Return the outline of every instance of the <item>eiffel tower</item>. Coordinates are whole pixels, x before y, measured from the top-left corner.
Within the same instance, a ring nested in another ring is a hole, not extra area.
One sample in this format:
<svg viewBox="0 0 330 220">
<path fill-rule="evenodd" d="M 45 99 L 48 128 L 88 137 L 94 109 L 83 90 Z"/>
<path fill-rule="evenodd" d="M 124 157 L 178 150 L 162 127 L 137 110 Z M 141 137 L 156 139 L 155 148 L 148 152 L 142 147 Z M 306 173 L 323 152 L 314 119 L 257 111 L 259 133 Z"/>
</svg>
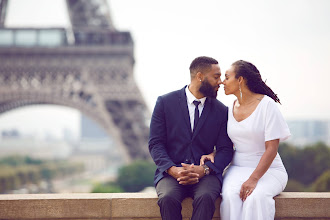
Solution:
<svg viewBox="0 0 330 220">
<path fill-rule="evenodd" d="M 137 159 L 149 159 L 147 144 L 149 130 L 148 125 L 150 114 L 133 76 L 134 57 L 133 53 L 134 45 L 130 32 L 120 32 L 113 25 L 106 0 L 66 0 L 72 28 L 68 29 L 62 28 L 13 28 L 5 27 L 5 20 L 8 0 L 0 0 L 0 113 L 28 105 L 51 104 L 71 107 L 79 110 L 84 114 L 95 120 L 112 138 L 116 146 L 124 150 L 126 161 Z"/>
</svg>

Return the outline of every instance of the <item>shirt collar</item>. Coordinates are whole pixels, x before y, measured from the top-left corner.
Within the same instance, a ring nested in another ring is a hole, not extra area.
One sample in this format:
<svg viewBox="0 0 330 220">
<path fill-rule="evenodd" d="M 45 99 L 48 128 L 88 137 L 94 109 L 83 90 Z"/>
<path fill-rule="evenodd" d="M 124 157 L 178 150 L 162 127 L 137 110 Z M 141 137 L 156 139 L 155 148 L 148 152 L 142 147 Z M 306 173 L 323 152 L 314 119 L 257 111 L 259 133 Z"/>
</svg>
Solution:
<svg viewBox="0 0 330 220">
<path fill-rule="evenodd" d="M 201 102 L 202 107 L 205 103 L 206 99 L 206 97 L 200 98 L 202 99 L 198 99 L 190 92 L 189 87 L 189 85 L 188 85 L 185 90 L 187 98 L 187 100 L 189 104 L 193 104 L 193 100 L 194 101 L 196 100 L 201 101 Z"/>
</svg>

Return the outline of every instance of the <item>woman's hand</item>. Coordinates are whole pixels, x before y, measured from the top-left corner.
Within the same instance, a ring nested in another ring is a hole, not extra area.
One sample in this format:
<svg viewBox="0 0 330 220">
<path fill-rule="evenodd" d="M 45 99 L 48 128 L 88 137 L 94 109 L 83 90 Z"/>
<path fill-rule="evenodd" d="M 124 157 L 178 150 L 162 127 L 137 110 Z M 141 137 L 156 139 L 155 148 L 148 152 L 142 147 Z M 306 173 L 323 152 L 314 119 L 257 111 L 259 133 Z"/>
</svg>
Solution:
<svg viewBox="0 0 330 220">
<path fill-rule="evenodd" d="M 251 194 L 255 188 L 257 184 L 258 180 L 259 179 L 253 178 L 250 177 L 249 179 L 242 184 L 240 192 L 240 199 L 241 197 L 242 201 L 245 201 L 248 196 L 251 195 Z"/>
<path fill-rule="evenodd" d="M 203 155 L 200 160 L 200 165 L 204 165 L 207 160 L 208 162 L 208 160 L 212 162 L 213 164 L 214 162 L 215 153 L 213 151 L 212 153 L 207 155 Z"/>
<path fill-rule="evenodd" d="M 248 196 L 252 193 L 256 186 L 258 181 L 266 172 L 269 168 L 275 157 L 276 157 L 279 144 L 279 139 L 275 139 L 275 140 L 266 141 L 265 144 L 266 151 L 263 154 L 256 168 L 251 175 L 248 180 L 243 183 L 241 187 L 240 193 L 240 197 L 244 202 Z"/>
</svg>

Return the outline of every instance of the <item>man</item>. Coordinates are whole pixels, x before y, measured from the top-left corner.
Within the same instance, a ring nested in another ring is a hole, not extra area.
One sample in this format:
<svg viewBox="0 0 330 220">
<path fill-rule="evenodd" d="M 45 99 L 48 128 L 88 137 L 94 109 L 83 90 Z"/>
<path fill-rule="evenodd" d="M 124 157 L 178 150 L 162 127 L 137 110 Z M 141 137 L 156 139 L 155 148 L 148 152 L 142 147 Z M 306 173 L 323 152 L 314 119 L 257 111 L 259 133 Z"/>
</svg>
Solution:
<svg viewBox="0 0 330 220">
<path fill-rule="evenodd" d="M 157 166 L 154 181 L 159 199 L 158 203 L 163 220 L 181 220 L 181 203 L 185 197 L 193 197 L 193 211 L 192 220 L 203 220 L 212 219 L 215 209 L 215 201 L 220 194 L 221 190 L 223 169 L 230 163 L 233 155 L 233 145 L 227 134 L 227 107 L 216 99 L 218 89 L 221 83 L 221 74 L 219 65 L 215 59 L 208 57 L 197 57 L 190 65 L 191 84 L 182 89 L 159 97 L 156 103 L 152 117 L 150 127 L 149 150 L 152 157 Z M 202 166 L 198 165 L 202 155 L 211 153 L 216 148 L 216 154 L 214 162 L 208 161 Z"/>
</svg>

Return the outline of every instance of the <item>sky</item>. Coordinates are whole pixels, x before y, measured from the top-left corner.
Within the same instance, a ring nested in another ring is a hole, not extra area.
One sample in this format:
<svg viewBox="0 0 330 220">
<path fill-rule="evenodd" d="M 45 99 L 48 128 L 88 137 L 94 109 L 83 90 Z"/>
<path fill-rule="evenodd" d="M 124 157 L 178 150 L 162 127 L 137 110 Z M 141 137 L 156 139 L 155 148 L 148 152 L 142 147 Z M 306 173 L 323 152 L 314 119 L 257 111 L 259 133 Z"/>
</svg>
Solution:
<svg viewBox="0 0 330 220">
<path fill-rule="evenodd" d="M 278 96 L 283 104 L 278 106 L 286 119 L 319 119 L 330 120 L 330 99 L 328 98 L 330 77 L 330 0 L 258 0 L 244 1 L 206 0 L 202 1 L 192 0 L 169 0 L 165 1 L 145 0 L 109 0 L 109 5 L 113 22 L 118 31 L 131 31 L 135 44 L 135 57 L 134 76 L 151 113 L 158 96 L 181 88 L 190 82 L 189 65 L 196 56 L 210 56 L 218 59 L 223 77 L 225 72 L 234 61 L 241 59 L 251 62 L 258 68 L 263 78 Z M 6 26 L 55 27 L 70 27 L 65 0 L 10 0 Z M 47 107 L 44 111 L 39 107 L 26 107 L 8 112 L 0 116 L 0 130 L 4 124 L 15 126 L 24 126 L 28 130 L 32 125 L 23 118 L 44 117 L 42 121 L 46 124 L 33 123 L 37 130 L 51 124 L 55 127 L 71 128 L 78 132 L 79 114 L 78 110 L 61 107 Z M 226 105 L 231 105 L 235 97 L 224 95 L 222 86 L 217 97 Z M 64 115 L 72 119 L 59 120 Z M 15 114 L 23 115 L 17 120 Z M 56 124 L 62 121 L 61 125 Z"/>
</svg>

